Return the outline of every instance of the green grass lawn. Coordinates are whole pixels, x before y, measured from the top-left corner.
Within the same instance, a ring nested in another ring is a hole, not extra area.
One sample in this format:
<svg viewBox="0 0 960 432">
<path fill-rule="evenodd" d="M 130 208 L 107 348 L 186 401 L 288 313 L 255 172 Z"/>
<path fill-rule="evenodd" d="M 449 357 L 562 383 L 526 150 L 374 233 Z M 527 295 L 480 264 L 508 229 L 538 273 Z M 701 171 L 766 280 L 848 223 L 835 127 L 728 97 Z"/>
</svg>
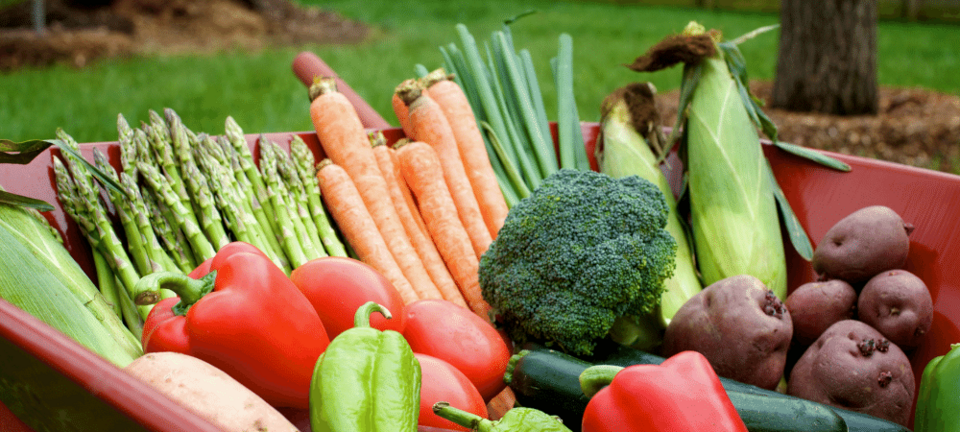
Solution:
<svg viewBox="0 0 960 432">
<path fill-rule="evenodd" d="M 599 103 L 607 93 L 631 81 L 650 80 L 663 92 L 679 86 L 679 68 L 652 74 L 637 74 L 623 67 L 667 34 L 679 32 L 691 19 L 734 37 L 758 27 L 778 23 L 777 15 L 605 3 L 562 1 L 483 1 L 395 0 L 387 2 L 359 2 L 343 0 L 301 0 L 305 3 L 326 7 L 375 26 L 374 37 L 361 45 L 279 48 L 250 53 L 225 52 L 214 55 L 193 55 L 106 60 L 79 70 L 63 66 L 37 70 L 24 70 L 0 75 L 0 137 L 16 140 L 50 137 L 59 126 L 82 142 L 116 140 L 115 118 L 119 112 L 135 125 L 146 118 L 148 109 L 174 108 L 192 130 L 221 134 L 225 117 L 231 115 L 250 133 L 310 130 L 306 89 L 292 73 L 291 62 L 298 52 L 305 49 L 317 53 L 386 119 L 396 125 L 390 106 L 391 91 L 404 79 L 414 76 L 414 66 L 419 63 L 431 68 L 443 65 L 439 46 L 458 41 L 454 25 L 464 22 L 479 41 L 488 41 L 490 32 L 499 29 L 503 20 L 532 8 L 539 12 L 518 21 L 512 26 L 516 47 L 531 50 L 549 112 L 556 110 L 549 59 L 557 54 L 559 33 L 566 32 L 573 36 L 577 104 L 583 120 L 597 121 Z M 882 22 L 879 28 L 879 80 L 882 85 L 926 87 L 946 92 L 960 93 L 960 41 L 955 37 L 957 26 Z M 773 79 L 776 64 L 777 32 L 769 32 L 741 46 L 752 78 Z"/>
</svg>

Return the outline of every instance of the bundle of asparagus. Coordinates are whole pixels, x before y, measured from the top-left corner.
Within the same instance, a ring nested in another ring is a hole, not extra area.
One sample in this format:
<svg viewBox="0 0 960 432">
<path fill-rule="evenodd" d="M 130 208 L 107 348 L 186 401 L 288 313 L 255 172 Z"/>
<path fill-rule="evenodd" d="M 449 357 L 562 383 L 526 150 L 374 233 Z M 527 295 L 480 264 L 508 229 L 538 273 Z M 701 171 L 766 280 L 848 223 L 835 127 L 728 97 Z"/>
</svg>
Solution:
<svg viewBox="0 0 960 432">
<path fill-rule="evenodd" d="M 244 241 L 259 248 L 287 273 L 310 260 L 326 256 L 347 256 L 346 248 L 328 217 L 320 197 L 313 154 L 299 136 L 292 133 L 288 152 L 279 144 L 260 136 L 258 167 L 242 130 L 233 117 L 226 117 L 224 135 L 216 136 L 189 130 L 174 110 L 167 108 L 162 114 L 150 109 L 148 121 L 135 128 L 120 114 L 117 122 L 121 164 L 116 170 L 103 152 L 94 148 L 94 165 L 90 166 L 68 152 L 62 152 L 53 160 L 58 195 L 65 212 L 76 222 L 92 249 L 101 292 L 130 329 L 139 337 L 150 306 L 135 306 L 131 294 L 140 277 L 159 271 L 189 272 L 231 241 Z M 56 137 L 65 145 L 79 152 L 78 142 L 59 128 Z M 161 297 L 173 296 L 168 290 Z"/>
</svg>

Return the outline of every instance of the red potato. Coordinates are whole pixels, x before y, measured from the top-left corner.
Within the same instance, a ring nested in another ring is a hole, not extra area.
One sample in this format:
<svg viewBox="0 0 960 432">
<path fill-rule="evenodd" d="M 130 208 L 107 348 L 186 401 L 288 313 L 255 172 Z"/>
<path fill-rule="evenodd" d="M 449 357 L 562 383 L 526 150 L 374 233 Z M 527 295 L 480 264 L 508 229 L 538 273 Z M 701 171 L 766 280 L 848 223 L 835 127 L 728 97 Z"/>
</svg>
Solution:
<svg viewBox="0 0 960 432">
<path fill-rule="evenodd" d="M 450 403 L 450 405 L 484 418 L 488 416 L 487 406 L 482 396 L 467 376 L 448 362 L 425 354 L 415 353 L 416 358 L 420 364 L 422 373 L 420 392 L 420 413 L 417 425 L 464 431 L 470 430 L 438 416 L 433 412 L 432 408 L 435 403 L 442 401 Z"/>
<path fill-rule="evenodd" d="M 790 395 L 817 402 L 879 417 L 906 426 L 908 422 L 915 391 L 915 377 L 908 358 L 899 347 L 885 339 L 877 330 L 862 322 L 855 320 L 845 320 L 836 323 L 825 331 L 816 342 L 807 349 L 791 370 L 787 390 Z"/>
<path fill-rule="evenodd" d="M 907 223 L 894 211 L 888 207 L 877 205 L 865 207 L 846 216 L 829 229 L 815 249 L 811 262 L 814 269 L 818 274 L 827 279 L 842 279 L 857 287 L 882 271 L 902 268 L 908 256 L 910 242 L 908 237 L 915 227 Z"/>
<path fill-rule="evenodd" d="M 208 363 L 195 357 L 175 352 L 156 352 L 143 355 L 124 368 L 125 372 L 149 385 L 168 397 L 226 432 L 273 431 L 297 431 L 299 430 L 278 411 L 257 395 L 224 372 Z"/>
<path fill-rule="evenodd" d="M 892 270 L 883 272 L 870 279 L 861 291 L 858 302 L 858 318 L 876 329 L 901 349 L 908 350 L 918 347 L 931 326 L 933 317 L 933 302 L 926 284 L 917 276 L 905 270 Z"/>
<path fill-rule="evenodd" d="M 857 291 L 848 283 L 838 279 L 826 281 L 817 281 L 804 284 L 798 287 L 787 297 L 785 304 L 790 313 L 793 326 L 793 343 L 803 346 L 809 346 L 828 328 L 833 324 L 839 321 L 856 317 Z"/>
<path fill-rule="evenodd" d="M 406 321 L 403 334 L 414 352 L 429 355 L 443 360 L 451 364 L 466 375 L 488 402 L 503 390 L 506 386 L 503 379 L 511 353 L 500 334 L 492 325 L 465 307 L 460 306 L 446 300 L 434 299 L 422 299 L 406 305 Z"/>
<path fill-rule="evenodd" d="M 790 313 L 781 301 L 758 278 L 748 275 L 739 275 L 720 280 L 706 287 L 685 303 L 673 317 L 665 332 L 662 350 L 665 358 L 689 349 L 700 352 L 708 359 L 718 375 L 771 390 L 776 388 L 784 374 L 787 354 L 793 331 Z"/>
</svg>

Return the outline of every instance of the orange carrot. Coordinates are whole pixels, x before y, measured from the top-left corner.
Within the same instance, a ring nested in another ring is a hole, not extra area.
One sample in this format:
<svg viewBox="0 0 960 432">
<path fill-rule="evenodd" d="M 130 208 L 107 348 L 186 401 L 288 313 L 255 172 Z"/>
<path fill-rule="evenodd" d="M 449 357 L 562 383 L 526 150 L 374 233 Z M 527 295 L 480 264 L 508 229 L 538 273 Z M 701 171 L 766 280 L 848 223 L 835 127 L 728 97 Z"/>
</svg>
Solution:
<svg viewBox="0 0 960 432">
<path fill-rule="evenodd" d="M 495 239 L 507 215 L 509 209 L 491 164 L 487 150 L 473 111 L 468 99 L 460 86 L 450 78 L 441 67 L 424 77 L 423 84 L 431 98 L 440 106 L 453 132 L 468 177 L 491 237 Z"/>
<path fill-rule="evenodd" d="M 391 200 L 396 208 L 401 221 L 427 271 L 438 290 L 430 292 L 418 292 L 420 298 L 442 298 L 462 306 L 466 304 L 436 247 L 428 233 L 418 211 L 404 195 L 410 196 L 409 191 L 394 160 L 393 149 L 387 146 L 383 133 L 371 133 L 371 141 L 379 166 L 387 181 Z"/>
<path fill-rule="evenodd" d="M 408 107 L 408 130 L 404 131 L 411 140 L 425 142 L 434 148 L 440 160 L 444 180 L 454 201 L 461 222 L 468 234 L 471 244 L 478 259 L 487 249 L 492 241 L 492 237 L 483 219 L 480 207 L 467 174 L 452 130 L 440 107 L 421 87 L 402 88 L 398 94 Z"/>
<path fill-rule="evenodd" d="M 407 130 L 409 126 L 407 125 L 408 109 L 406 105 L 400 97 L 399 94 L 405 87 L 417 85 L 417 81 L 413 79 L 409 79 L 402 82 L 395 90 L 391 100 L 393 110 L 400 126 L 403 130 Z"/>
<path fill-rule="evenodd" d="M 401 270 L 382 237 L 358 190 L 344 169 L 329 159 L 323 159 L 318 165 L 317 177 L 325 205 L 347 241 L 356 253 L 360 260 L 372 266 L 389 280 L 400 293 L 405 303 L 416 301 L 419 297 Z"/>
<path fill-rule="evenodd" d="M 319 78 L 310 89 L 311 104 L 310 115 L 325 155 L 346 171 L 355 185 L 385 242 L 404 275 L 417 292 L 429 292 L 437 290 L 412 244 L 389 197 L 389 191 L 384 177 L 380 170 L 365 130 L 354 107 L 344 95 L 336 91 L 335 80 Z"/>
<path fill-rule="evenodd" d="M 491 307 L 482 297 L 478 278 L 479 262 L 472 248 L 468 233 L 460 221 L 454 200 L 444 180 L 442 164 L 437 153 L 432 146 L 422 142 L 414 141 L 396 147 L 401 173 L 417 201 L 420 213 L 433 239 L 451 274 L 456 281 L 467 304 L 472 311 L 485 319 L 490 320 L 489 314 Z"/>
</svg>

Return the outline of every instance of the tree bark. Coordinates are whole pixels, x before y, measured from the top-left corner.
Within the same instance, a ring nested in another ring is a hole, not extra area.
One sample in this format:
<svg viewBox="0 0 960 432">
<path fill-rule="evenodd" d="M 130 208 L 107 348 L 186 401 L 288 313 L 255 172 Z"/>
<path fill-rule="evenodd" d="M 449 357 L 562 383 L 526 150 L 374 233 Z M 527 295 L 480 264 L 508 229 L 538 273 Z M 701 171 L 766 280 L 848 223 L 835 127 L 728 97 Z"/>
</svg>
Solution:
<svg viewBox="0 0 960 432">
<path fill-rule="evenodd" d="M 771 105 L 778 108 L 803 112 L 818 112 L 841 115 L 876 114 L 878 109 L 878 92 L 876 76 L 876 50 L 877 4 L 875 0 L 781 0 L 781 30 L 777 66 Z"/>
</svg>

